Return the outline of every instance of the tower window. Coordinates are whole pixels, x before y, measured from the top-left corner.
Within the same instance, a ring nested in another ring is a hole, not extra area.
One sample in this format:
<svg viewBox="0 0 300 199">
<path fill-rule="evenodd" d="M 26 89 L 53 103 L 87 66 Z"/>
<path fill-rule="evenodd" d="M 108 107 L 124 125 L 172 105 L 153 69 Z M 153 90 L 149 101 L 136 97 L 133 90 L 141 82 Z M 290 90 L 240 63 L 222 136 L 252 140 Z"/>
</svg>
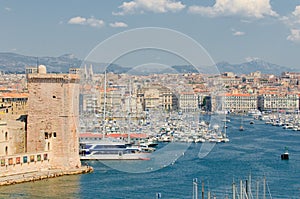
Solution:
<svg viewBox="0 0 300 199">
<path fill-rule="evenodd" d="M 53 136 L 55 139 L 56 136 L 56 132 L 53 132 Z"/>
<path fill-rule="evenodd" d="M 56 98 L 55 94 L 54 96 L 53 94 L 53 98 Z"/>
<path fill-rule="evenodd" d="M 5 132 L 5 139 L 7 142 L 8 138 L 8 132 Z"/>
</svg>

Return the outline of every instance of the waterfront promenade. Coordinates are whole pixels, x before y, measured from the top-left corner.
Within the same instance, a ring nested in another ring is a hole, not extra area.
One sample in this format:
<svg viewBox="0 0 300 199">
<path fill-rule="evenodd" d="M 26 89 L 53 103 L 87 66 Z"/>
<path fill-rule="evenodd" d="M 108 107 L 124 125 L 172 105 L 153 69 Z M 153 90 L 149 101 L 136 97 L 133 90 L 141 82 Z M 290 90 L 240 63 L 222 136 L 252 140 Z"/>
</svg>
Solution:
<svg viewBox="0 0 300 199">
<path fill-rule="evenodd" d="M 23 174 L 8 175 L 6 176 L 0 177 L 0 186 L 7 185 L 17 184 L 27 182 L 32 182 L 45 179 L 63 176 L 66 175 L 72 175 L 89 173 L 93 172 L 93 168 L 89 166 L 81 166 L 83 167 L 73 169 L 65 170 L 57 169 L 40 171 L 23 173 Z"/>
</svg>

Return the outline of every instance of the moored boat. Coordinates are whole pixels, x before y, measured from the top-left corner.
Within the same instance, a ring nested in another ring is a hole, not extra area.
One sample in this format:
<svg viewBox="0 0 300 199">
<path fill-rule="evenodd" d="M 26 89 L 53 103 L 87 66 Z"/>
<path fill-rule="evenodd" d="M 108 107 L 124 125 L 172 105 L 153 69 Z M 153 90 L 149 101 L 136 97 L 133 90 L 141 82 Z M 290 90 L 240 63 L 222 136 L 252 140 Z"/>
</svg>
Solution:
<svg viewBox="0 0 300 199">
<path fill-rule="evenodd" d="M 245 130 L 243 129 L 245 128 L 241 125 L 239 129 L 241 131 Z"/>
<path fill-rule="evenodd" d="M 282 155 L 281 153 L 281 159 L 284 160 L 289 160 L 289 154 L 288 149 L 289 148 L 285 147 L 285 151 Z"/>
<path fill-rule="evenodd" d="M 80 145 L 80 159 L 83 160 L 145 160 L 149 159 L 149 153 L 146 152 L 141 148 L 134 146 L 131 145 L 124 142 L 115 141 L 111 141 L 101 140 L 102 141 L 97 141 L 81 142 Z"/>
</svg>

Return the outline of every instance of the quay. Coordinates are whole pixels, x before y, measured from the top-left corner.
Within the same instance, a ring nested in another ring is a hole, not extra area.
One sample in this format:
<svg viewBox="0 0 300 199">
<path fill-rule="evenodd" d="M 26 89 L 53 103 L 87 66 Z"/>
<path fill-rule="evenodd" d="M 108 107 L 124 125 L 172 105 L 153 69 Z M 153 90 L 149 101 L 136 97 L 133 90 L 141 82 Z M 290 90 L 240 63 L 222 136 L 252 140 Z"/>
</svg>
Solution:
<svg viewBox="0 0 300 199">
<path fill-rule="evenodd" d="M 24 174 L 14 174 L 0 177 L 0 186 L 10 185 L 28 182 L 32 182 L 51 178 L 59 177 L 67 175 L 72 175 L 83 174 L 92 173 L 93 171 L 93 167 L 87 166 L 81 166 L 83 167 L 66 170 L 57 169 L 40 171 L 23 173 Z"/>
</svg>

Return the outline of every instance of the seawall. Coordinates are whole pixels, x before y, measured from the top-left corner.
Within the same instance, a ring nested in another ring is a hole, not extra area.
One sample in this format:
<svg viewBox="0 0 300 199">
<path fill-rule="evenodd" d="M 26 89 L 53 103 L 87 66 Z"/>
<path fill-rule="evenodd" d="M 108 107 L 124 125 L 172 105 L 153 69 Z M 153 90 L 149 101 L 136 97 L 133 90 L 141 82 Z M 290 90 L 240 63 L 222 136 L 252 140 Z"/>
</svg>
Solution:
<svg viewBox="0 0 300 199">
<path fill-rule="evenodd" d="M 21 173 L 13 175 L 9 175 L 0 177 L 0 186 L 6 185 L 19 184 L 19 183 L 32 182 L 45 179 L 58 177 L 66 175 L 72 175 L 89 173 L 93 172 L 93 168 L 89 166 L 81 166 L 83 167 L 73 169 L 65 170 L 61 170 L 57 169 L 53 170 L 31 172 Z"/>
<path fill-rule="evenodd" d="M 80 167 L 79 165 L 73 169 L 61 169 L 53 168 L 50 163 L 50 159 L 53 158 L 49 152 L 42 152 L 38 153 L 28 153 L 6 156 L 0 156 L 0 185 L 8 185 L 26 182 L 29 182 L 62 176 L 67 175 L 81 174 L 93 172 L 93 168 L 88 166 L 84 166 Z"/>
</svg>

